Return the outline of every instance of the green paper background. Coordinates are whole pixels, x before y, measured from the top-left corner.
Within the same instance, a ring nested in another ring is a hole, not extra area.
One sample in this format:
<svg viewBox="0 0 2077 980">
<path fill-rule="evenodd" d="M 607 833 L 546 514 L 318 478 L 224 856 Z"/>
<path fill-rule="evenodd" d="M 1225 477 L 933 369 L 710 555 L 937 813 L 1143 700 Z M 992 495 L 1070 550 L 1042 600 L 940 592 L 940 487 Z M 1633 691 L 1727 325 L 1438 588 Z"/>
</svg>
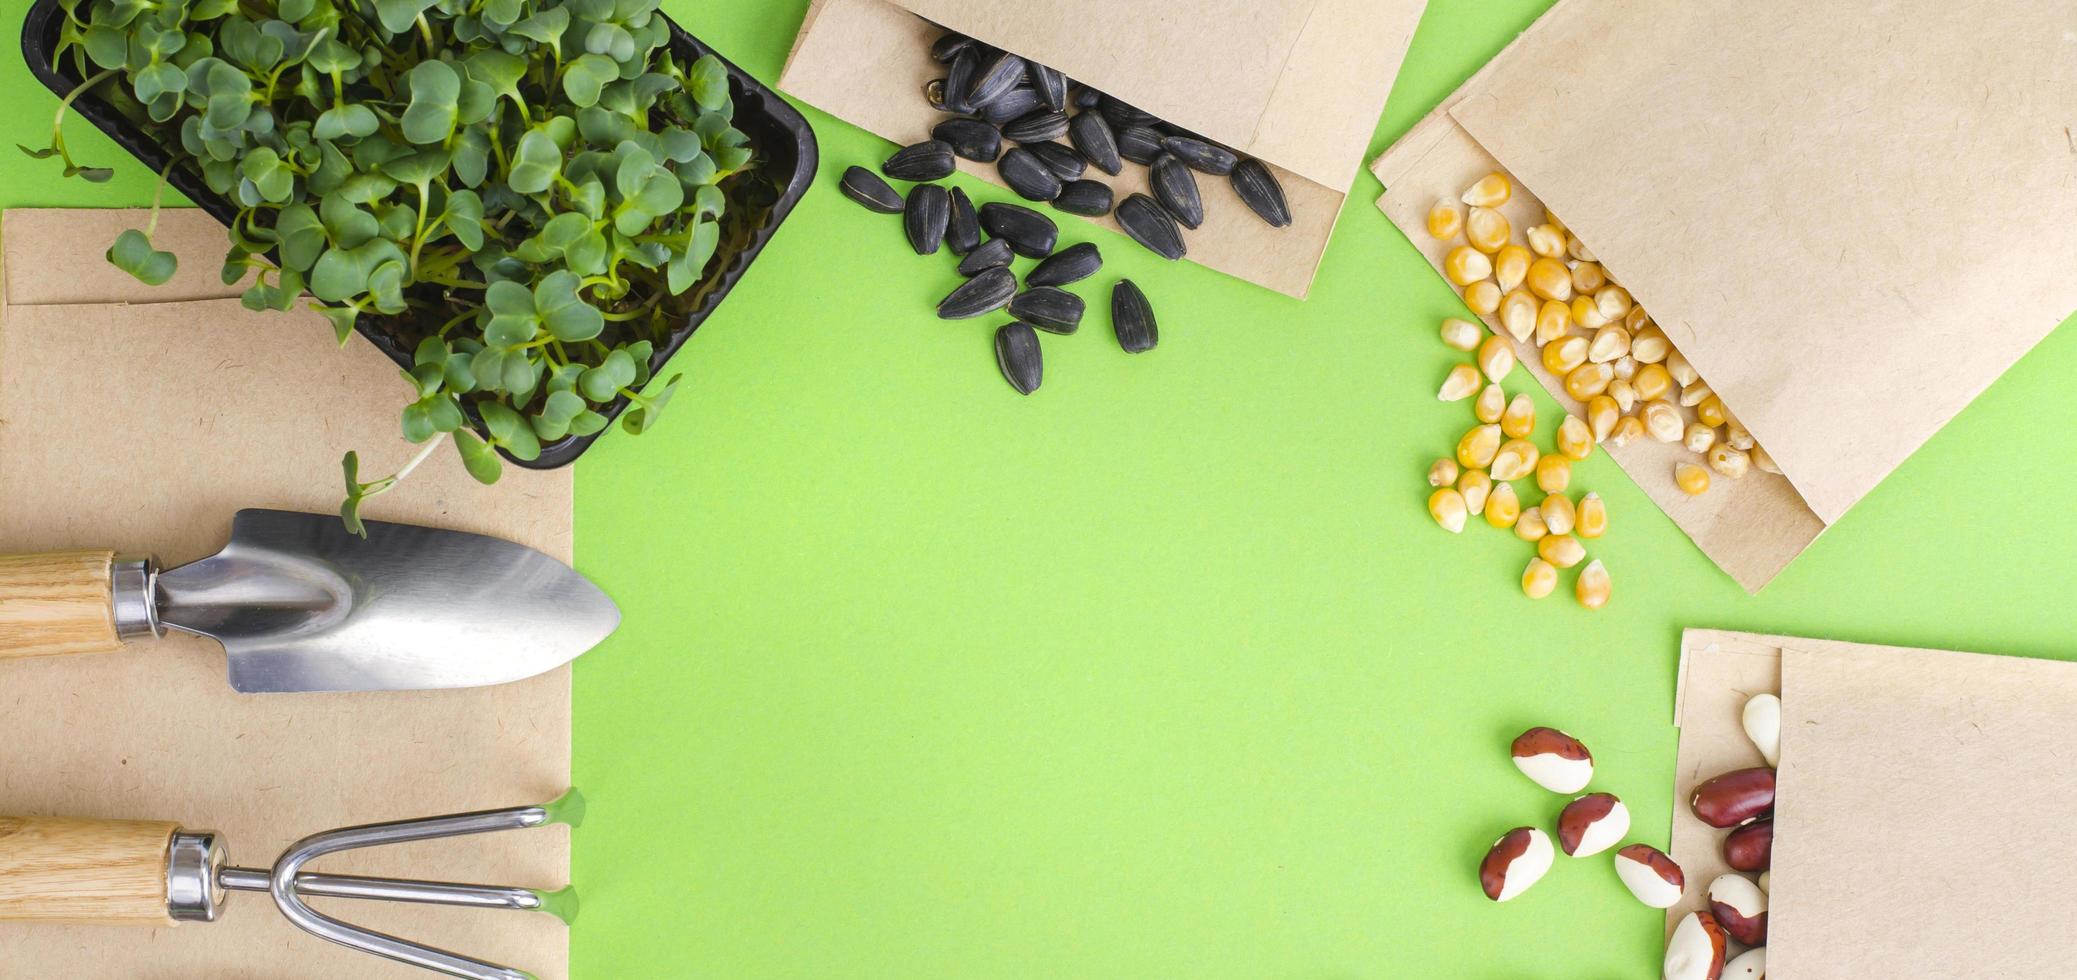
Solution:
<svg viewBox="0 0 2077 980">
<path fill-rule="evenodd" d="M 1479 893 L 1474 867 L 1489 842 L 1512 825 L 1551 822 L 1562 802 L 1515 773 L 1505 746 L 1523 726 L 1552 723 L 1582 736 L 1601 762 L 1595 785 L 1629 801 L 1639 839 L 1664 844 L 1675 738 L 1670 718 L 1678 630 L 1709 626 L 2042 656 L 2067 656 L 2072 552 L 2060 491 L 2075 481 L 2077 337 L 2060 330 L 1927 445 L 1757 598 L 1744 595 L 1601 455 L 1579 466 L 1574 484 L 1608 498 L 1614 529 L 1593 547 L 1615 576 L 1612 606 L 1590 614 L 1562 596 L 1531 603 L 1516 587 L 1528 547 L 1477 522 L 1459 538 L 1438 531 L 1423 510 L 1425 468 L 1471 421 L 1432 393 L 1456 355 L 1434 333 L 1458 301 L 1373 205 L 1380 186 L 1360 176 L 1309 301 L 1300 303 L 1192 265 L 1164 265 L 1124 239 L 1066 219 L 1062 241 L 1098 241 L 1109 264 L 1077 289 L 1095 310 L 1081 335 L 1044 338 L 1046 385 L 1020 399 L 994 368 L 989 321 L 938 322 L 929 307 L 956 282 L 950 256 L 914 257 L 893 218 L 867 213 L 835 192 L 844 166 L 878 162 L 891 146 L 811 109 L 824 157 L 815 188 L 729 300 L 673 364 L 688 379 L 657 431 L 607 438 L 578 465 L 578 563 L 623 605 L 627 625 L 576 668 L 576 772 L 593 805 L 577 841 L 575 877 L 587 905 L 573 936 L 576 977 L 1387 977 L 1552 978 L 1656 976 L 1660 916 L 1629 899 L 1605 858 L 1562 863 L 1523 899 L 1495 907 Z M 1380 151 L 1536 17 L 1539 0 L 1432 0 L 1369 152 Z M 52 162 L 0 155 L 0 204 L 96 206 L 147 203 L 151 176 L 85 125 L 67 129 L 80 160 L 117 167 L 110 186 L 60 180 Z M 806 2 L 664 3 L 669 14 L 763 79 L 777 78 Z M 1129 357 L 1108 336 L 1107 286 L 1119 274 L 1143 284 L 1163 326 L 1158 350 Z M 8 58 L 10 138 L 38 146 L 56 101 Z M 1556 405 L 1521 374 L 1510 388 L 1534 391 L 1549 427 Z M 1008 193 L 961 177 L 977 200 Z"/>
</svg>

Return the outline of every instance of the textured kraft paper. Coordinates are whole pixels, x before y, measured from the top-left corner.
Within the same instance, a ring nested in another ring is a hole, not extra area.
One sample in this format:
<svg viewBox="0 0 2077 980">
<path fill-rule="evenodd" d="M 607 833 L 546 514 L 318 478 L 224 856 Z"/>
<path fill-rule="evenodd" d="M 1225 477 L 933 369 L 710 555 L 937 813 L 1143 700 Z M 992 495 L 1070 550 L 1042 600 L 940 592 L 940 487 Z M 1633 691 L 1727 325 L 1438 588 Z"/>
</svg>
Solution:
<svg viewBox="0 0 2077 980">
<path fill-rule="evenodd" d="M 1740 712 L 1749 694 L 1778 689 L 1783 702 L 1783 727 L 1769 901 L 1768 974 L 1788 980 L 1825 980 L 1874 976 L 2063 978 L 2077 949 L 2058 897 L 2077 873 L 2077 857 L 2054 843 L 2067 835 L 2069 804 L 2077 795 L 2077 774 L 2065 749 L 2077 717 L 2077 663 L 1702 630 L 1685 632 L 1676 722 L 1680 727 L 1671 854 L 1687 874 L 1688 897 L 1666 917 L 1669 932 L 1680 916 L 1702 906 L 1701 891 L 1720 872 L 1722 834 L 1694 819 L 1685 804 L 1697 783 L 1722 772 L 1764 763 L 1741 731 Z"/>
<path fill-rule="evenodd" d="M 226 244 L 222 227 L 197 210 L 163 212 L 154 240 L 182 259 L 175 282 L 147 288 L 107 264 L 101 254 L 122 228 L 142 227 L 142 211 L 8 210 L 0 220 L 7 305 L 0 318 L 0 546 L 10 552 L 95 547 L 154 554 L 173 565 L 214 553 L 226 541 L 233 511 L 250 506 L 334 512 L 341 496 L 339 456 L 358 448 L 372 472 L 387 472 L 410 455 L 395 421 L 405 389 L 393 363 L 357 337 L 342 349 L 316 313 L 246 312 L 216 276 Z M 209 640 L 175 636 L 110 654 L 0 661 L 0 743 L 13 747 L 0 771 L 0 814 L 164 819 L 224 833 L 233 863 L 265 867 L 294 839 L 336 826 L 542 802 L 565 790 L 569 779 L 569 668 L 506 686 L 438 692 L 240 695 L 229 689 L 222 650 Z M 411 978 L 425 974 L 300 933 L 260 894 L 232 893 L 219 921 L 162 928 L 0 923 L 0 976 L 107 978 Z M 481 487 L 444 451 L 364 511 L 371 518 L 449 527 L 510 538 L 568 561 L 572 547 L 572 475 L 510 468 L 496 487 Z M 567 929 L 550 915 L 320 900 L 320 909 L 354 922 L 555 978 L 567 974 Z M 568 881 L 568 831 L 552 828 L 353 852 L 323 859 L 312 869 L 556 888 Z"/>
<path fill-rule="evenodd" d="M 1755 5 L 1690 4 L 1669 0 L 1564 0 L 1375 163 L 1387 191 L 1379 206 L 1435 261 L 1441 259 L 1421 224 L 1429 204 L 1498 165 L 1552 207 L 1635 296 L 1786 472 L 1782 480 L 1726 480 L 1696 503 L 1673 498 L 1670 467 L 1642 452 L 1615 455 L 1700 546 L 1748 589 L 1756 589 L 2077 307 L 2077 278 L 2066 273 L 2077 248 L 2077 145 L 2070 136 L 2077 96 L 2077 40 L 2044 24 L 2071 24 L 2066 7 L 2037 0 L 1980 8 L 1897 1 L 1869 8 L 1768 0 Z M 1762 501 L 1710 500 L 1756 493 Z"/>
<path fill-rule="evenodd" d="M 1270 228 L 1244 206 L 1225 178 L 1198 175 L 1207 210 L 1202 228 L 1184 231 L 1189 260 L 1293 296 L 1305 296 L 1426 0 L 1210 0 L 1122 5 L 1089 0 L 977 3 L 946 0 L 817 0 L 810 7 L 780 82 L 782 90 L 902 145 L 925 139 L 943 115 L 926 104 L 922 88 L 945 71 L 927 52 L 940 31 L 921 17 L 1039 61 L 1166 120 L 1263 160 L 1281 181 L 1295 220 L 1290 228 Z M 1146 169 L 1129 163 L 1118 178 L 1091 172 L 1114 189 L 1117 200 L 1146 189 Z M 961 170 L 1000 185 L 994 165 L 960 160 Z M 1041 204 L 1035 207 L 1057 218 L 1065 215 Z"/>
</svg>

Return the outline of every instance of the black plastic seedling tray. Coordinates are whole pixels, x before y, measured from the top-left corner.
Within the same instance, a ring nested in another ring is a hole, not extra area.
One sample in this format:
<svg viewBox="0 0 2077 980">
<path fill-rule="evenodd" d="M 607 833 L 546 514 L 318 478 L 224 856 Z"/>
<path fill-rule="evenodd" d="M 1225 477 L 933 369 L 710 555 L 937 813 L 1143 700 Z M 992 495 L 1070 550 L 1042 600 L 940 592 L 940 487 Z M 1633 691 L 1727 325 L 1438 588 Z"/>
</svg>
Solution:
<svg viewBox="0 0 2077 980">
<path fill-rule="evenodd" d="M 734 125 L 751 139 L 757 165 L 730 178 L 725 187 L 728 199 L 719 249 L 708 265 L 708 277 L 695 287 L 695 306 L 651 358 L 651 374 L 656 374 L 730 292 L 809 187 L 818 165 L 817 142 L 807 120 L 778 94 L 666 18 L 671 30 L 671 50 L 687 62 L 712 53 L 727 67 L 735 109 Z M 22 37 L 23 55 L 35 76 L 62 98 L 82 82 L 67 66 L 52 65 L 64 13 L 57 0 L 37 0 L 25 18 Z M 90 90 L 75 101 L 72 108 L 155 172 L 167 167 L 171 151 Z M 226 227 L 239 211 L 233 203 L 212 191 L 192 166 L 172 168 L 167 181 Z M 570 464 L 612 426 L 597 433 L 545 443 L 535 460 L 509 460 L 528 469 L 552 469 Z M 393 317 L 361 317 L 356 331 L 406 370 L 412 366 L 412 352 L 387 325 L 396 323 Z M 616 420 L 628 403 L 623 397 L 603 409 L 609 420 Z"/>
</svg>

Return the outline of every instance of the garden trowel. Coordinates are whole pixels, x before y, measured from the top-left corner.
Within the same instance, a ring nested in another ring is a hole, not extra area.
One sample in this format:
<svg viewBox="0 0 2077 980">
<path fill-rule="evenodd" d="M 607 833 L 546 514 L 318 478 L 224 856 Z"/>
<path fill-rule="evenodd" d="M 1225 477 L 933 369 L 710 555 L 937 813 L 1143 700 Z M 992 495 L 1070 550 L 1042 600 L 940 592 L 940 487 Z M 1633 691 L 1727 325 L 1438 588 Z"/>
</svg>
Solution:
<svg viewBox="0 0 2077 980">
<path fill-rule="evenodd" d="M 214 556 L 163 572 L 151 558 L 120 557 L 107 550 L 0 556 L 0 658 L 115 651 L 129 641 L 161 636 L 168 629 L 213 638 L 226 649 L 231 685 L 240 692 L 344 691 L 455 688 L 512 682 L 561 666 L 605 639 L 619 624 L 618 608 L 596 586 L 562 562 L 516 543 L 471 533 L 369 521 L 365 540 L 348 532 L 336 516 L 248 508 L 235 514 L 230 543 Z"/>
</svg>

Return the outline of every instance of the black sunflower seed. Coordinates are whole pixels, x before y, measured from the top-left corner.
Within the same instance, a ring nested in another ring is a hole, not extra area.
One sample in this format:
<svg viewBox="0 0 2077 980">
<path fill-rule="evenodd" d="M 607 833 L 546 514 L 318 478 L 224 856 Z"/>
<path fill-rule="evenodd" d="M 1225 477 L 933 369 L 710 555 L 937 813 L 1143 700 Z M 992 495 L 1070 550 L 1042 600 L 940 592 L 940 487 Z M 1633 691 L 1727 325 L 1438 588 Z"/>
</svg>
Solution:
<svg viewBox="0 0 2077 980">
<path fill-rule="evenodd" d="M 1093 180 L 1076 180 L 1063 183 L 1061 192 L 1051 203 L 1054 208 L 1066 212 L 1089 217 L 1101 217 L 1110 213 L 1114 199 L 1113 190 L 1106 184 Z"/>
<path fill-rule="evenodd" d="M 937 180 L 949 176 L 955 168 L 951 146 L 939 140 L 930 140 L 902 148 L 882 164 L 881 170 L 886 176 L 901 180 L 916 182 Z"/>
<path fill-rule="evenodd" d="M 1204 214 L 1201 196 L 1195 177 L 1190 169 L 1180 158 L 1170 154 L 1163 154 L 1152 166 L 1150 183 L 1156 197 L 1185 228 L 1196 229 L 1202 224 Z"/>
<path fill-rule="evenodd" d="M 1100 97 L 1099 108 L 1116 131 L 1132 127 L 1150 127 L 1160 123 L 1159 118 L 1106 94 Z"/>
<path fill-rule="evenodd" d="M 1079 296 L 1053 286 L 1038 286 L 1017 294 L 1008 304 L 1010 314 L 1019 320 L 1039 329 L 1061 335 L 1072 334 L 1077 330 L 1084 311 L 1084 302 Z"/>
<path fill-rule="evenodd" d="M 981 271 L 958 286 L 938 304 L 937 315 L 943 319 L 967 319 L 1000 309 L 1010 302 L 1017 291 L 1016 276 L 1006 267 L 993 267 Z"/>
<path fill-rule="evenodd" d="M 887 214 L 901 213 L 903 209 L 903 197 L 876 174 L 862 167 L 852 166 L 845 171 L 840 183 L 840 189 L 844 195 L 872 211 Z"/>
<path fill-rule="evenodd" d="M 994 341 L 998 364 L 1006 380 L 1021 394 L 1029 395 L 1041 385 L 1043 372 L 1042 357 L 1035 332 L 1030 325 L 1015 320 L 998 328 Z"/>
<path fill-rule="evenodd" d="M 941 63 L 950 62 L 960 53 L 969 49 L 974 45 L 973 39 L 959 33 L 953 32 L 941 36 L 931 45 L 930 54 L 933 59 Z"/>
<path fill-rule="evenodd" d="M 945 244 L 953 253 L 964 256 L 974 250 L 979 244 L 981 235 L 975 208 L 963 189 L 955 187 L 949 191 L 948 216 L 944 238 Z"/>
<path fill-rule="evenodd" d="M 926 184 L 911 188 L 904 210 L 904 230 L 913 249 L 919 255 L 935 254 L 942 242 L 949 219 L 950 203 L 948 192 L 940 185 Z"/>
<path fill-rule="evenodd" d="M 1052 252 L 1057 241 L 1058 229 L 1053 221 L 1037 211 L 1018 205 L 989 201 L 979 207 L 979 217 L 982 225 L 991 235 L 1007 240 L 1010 246 L 1017 254 L 1034 258 L 1044 258 Z"/>
<path fill-rule="evenodd" d="M 998 127 L 1004 126 L 1018 118 L 1043 109 L 1043 103 L 1033 89 L 1020 85 L 1001 95 L 985 106 L 975 105 L 973 109 L 987 122 Z"/>
<path fill-rule="evenodd" d="M 1158 202 L 1143 194 L 1132 194 L 1116 208 L 1115 217 L 1125 232 L 1136 241 L 1162 257 L 1172 260 L 1181 258 L 1187 250 L 1174 217 Z"/>
<path fill-rule="evenodd" d="M 1069 121 L 1064 113 L 1041 109 L 1018 118 L 1003 127 L 1001 131 L 1004 137 L 1016 142 L 1029 144 L 1053 140 L 1066 134 Z"/>
<path fill-rule="evenodd" d="M 1120 279 L 1112 288 L 1111 309 L 1115 334 L 1122 348 L 1129 353 L 1140 353 L 1154 348 L 1158 342 L 1158 329 L 1151 306 L 1142 291 L 1130 279 Z"/>
<path fill-rule="evenodd" d="M 1014 147 L 1002 155 L 997 165 L 1000 177 L 1010 189 L 1029 201 L 1051 201 L 1059 195 L 1062 181 L 1034 154 L 1025 147 Z"/>
<path fill-rule="evenodd" d="M 971 48 L 958 53 L 949 64 L 942 89 L 941 100 L 945 112 L 966 113 L 972 111 L 974 104 L 971 99 L 971 91 L 979 65 L 979 55 Z"/>
<path fill-rule="evenodd" d="M 1059 251 L 1043 260 L 1026 275 L 1025 282 L 1029 287 L 1064 286 L 1084 279 L 1101 269 L 1102 261 L 1098 247 L 1092 243 L 1080 243 Z"/>
<path fill-rule="evenodd" d="M 1053 110 L 1064 110 L 1067 106 L 1067 95 L 1068 81 L 1065 75 L 1056 69 L 1032 61 L 1028 67 L 1028 72 L 1030 83 L 1045 104 Z"/>
<path fill-rule="evenodd" d="M 1164 148 L 1191 168 L 1210 175 L 1225 176 L 1230 174 L 1238 161 L 1237 156 L 1231 151 L 1198 138 L 1185 136 L 1168 136 L 1163 141 Z"/>
<path fill-rule="evenodd" d="M 1114 126 L 1116 150 L 1124 159 L 1143 165 L 1151 165 L 1164 151 L 1161 143 L 1162 135 L 1149 127 L 1128 127 L 1120 129 Z"/>
<path fill-rule="evenodd" d="M 1014 254 L 1007 240 L 1002 238 L 992 238 L 966 254 L 959 264 L 957 271 L 963 276 L 972 277 L 988 269 L 1009 267 Z"/>
<path fill-rule="evenodd" d="M 1239 161 L 1232 173 L 1230 179 L 1235 190 L 1245 204 L 1272 227 L 1284 227 L 1292 224 L 1292 217 L 1283 191 L 1277 180 L 1263 164 L 1253 159 Z"/>
<path fill-rule="evenodd" d="M 939 78 L 929 81 L 924 88 L 924 93 L 927 103 L 935 110 L 941 112 L 947 112 L 951 111 L 945 102 L 945 91 L 946 79 Z"/>
<path fill-rule="evenodd" d="M 976 107 L 985 106 L 1011 90 L 1023 79 L 1026 73 L 1026 64 L 1023 59 L 1009 52 L 1000 52 L 993 59 L 975 73 L 968 100 L 969 104 Z"/>
<path fill-rule="evenodd" d="M 1086 172 L 1087 162 L 1076 150 L 1063 144 L 1051 142 L 1031 142 L 1024 146 L 1063 181 L 1077 180 Z"/>
<path fill-rule="evenodd" d="M 1075 85 L 1072 102 L 1074 106 L 1081 109 L 1095 109 L 1099 104 L 1102 96 L 1101 92 L 1086 85 Z"/>
<path fill-rule="evenodd" d="M 1088 161 L 1107 174 L 1115 176 L 1121 172 L 1122 165 L 1116 141 L 1110 126 L 1101 113 L 1086 111 L 1079 113 L 1070 120 L 1068 136 L 1071 143 Z"/>
<path fill-rule="evenodd" d="M 956 156 L 980 162 L 994 162 L 1000 154 L 1002 141 L 1000 132 L 984 121 L 970 118 L 950 118 L 940 122 L 930 131 L 933 138 L 948 145 Z"/>
</svg>

